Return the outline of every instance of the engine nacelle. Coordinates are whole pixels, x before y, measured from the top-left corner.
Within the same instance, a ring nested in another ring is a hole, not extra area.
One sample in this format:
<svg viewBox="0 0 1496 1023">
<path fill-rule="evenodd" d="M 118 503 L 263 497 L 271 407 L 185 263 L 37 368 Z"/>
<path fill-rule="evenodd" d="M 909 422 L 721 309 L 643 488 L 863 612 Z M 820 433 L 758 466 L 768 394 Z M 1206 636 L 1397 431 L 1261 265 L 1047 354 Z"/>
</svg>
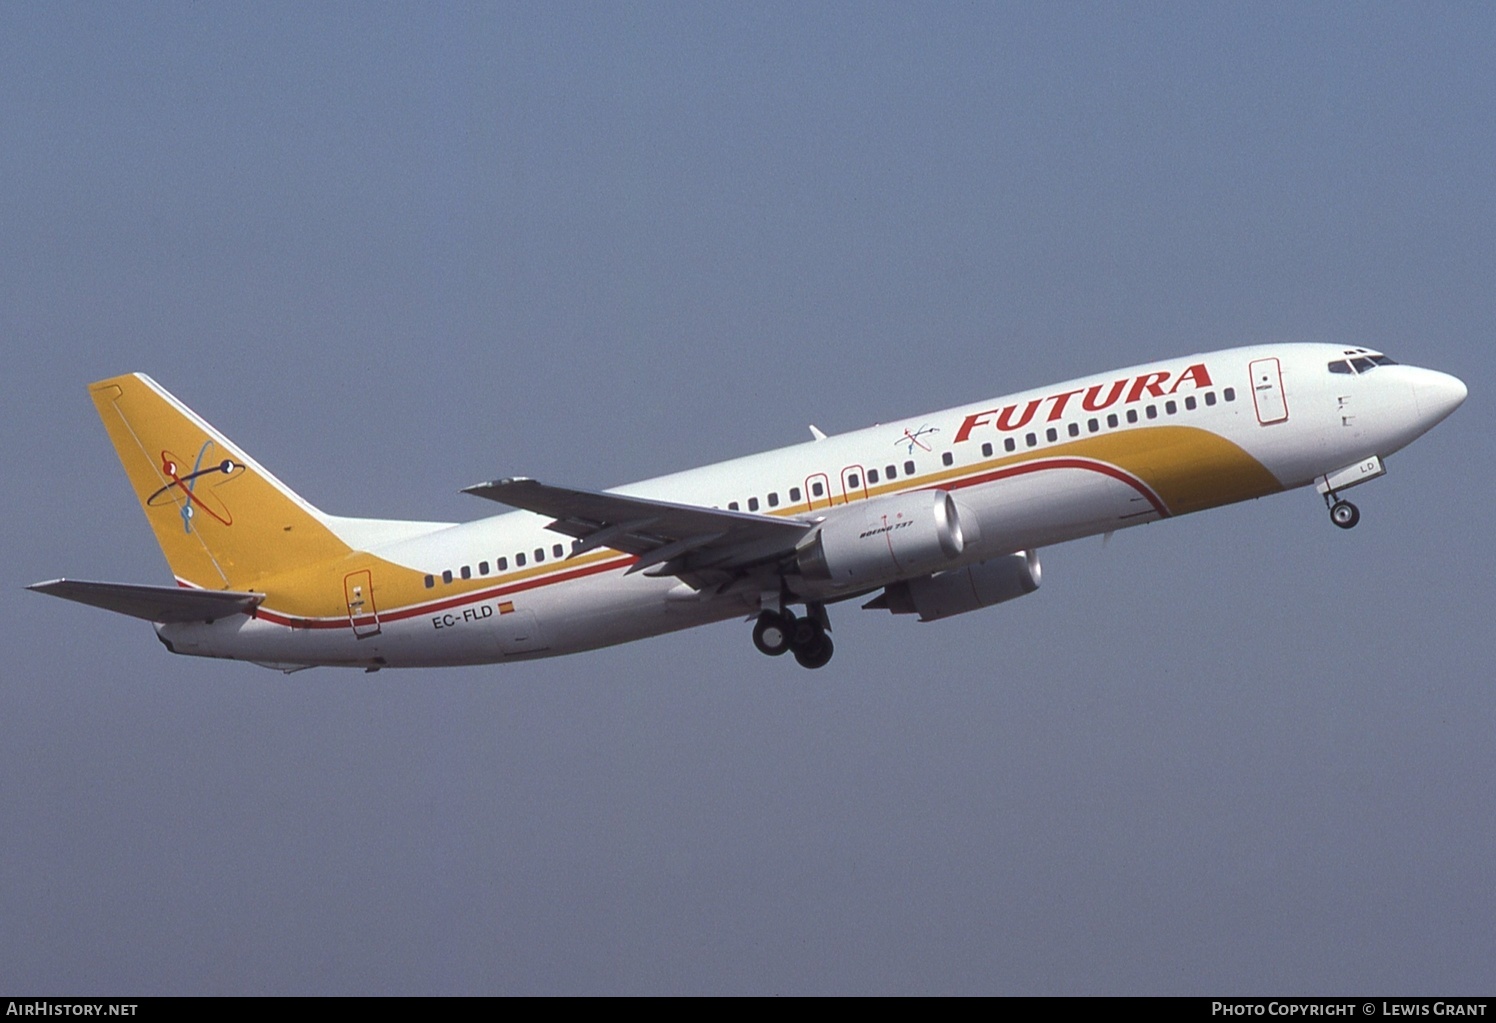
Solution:
<svg viewBox="0 0 1496 1023">
<path fill-rule="evenodd" d="M 920 614 L 920 621 L 932 621 L 994 605 L 1035 591 L 1040 585 L 1041 569 L 1037 551 L 1022 551 L 966 567 L 893 584 L 886 588 L 885 592 L 864 607 L 885 608 L 896 614 Z"/>
<path fill-rule="evenodd" d="M 847 588 L 868 588 L 894 581 L 926 575 L 948 565 L 964 551 L 965 540 L 955 500 L 945 491 L 916 491 L 859 502 L 832 513 L 796 552 L 796 564 L 805 578 Z"/>
</svg>

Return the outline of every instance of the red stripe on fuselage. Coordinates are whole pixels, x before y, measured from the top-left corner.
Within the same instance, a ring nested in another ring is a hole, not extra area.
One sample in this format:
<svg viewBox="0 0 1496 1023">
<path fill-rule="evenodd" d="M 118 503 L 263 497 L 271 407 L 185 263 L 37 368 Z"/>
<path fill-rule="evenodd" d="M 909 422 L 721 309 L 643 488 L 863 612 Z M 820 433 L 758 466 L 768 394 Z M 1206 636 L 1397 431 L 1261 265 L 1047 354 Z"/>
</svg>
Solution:
<svg viewBox="0 0 1496 1023">
<path fill-rule="evenodd" d="M 959 479 L 912 489 L 939 490 L 956 490 L 1051 469 L 1072 469 L 1095 472 L 1124 483 L 1145 498 L 1162 519 L 1171 515 L 1160 498 L 1143 481 L 1113 465 L 1094 460 L 1071 457 L 1035 459 Z M 464 594 L 443 600 L 403 608 L 378 615 L 381 623 L 399 621 L 537 588 L 627 567 L 639 559 L 629 555 L 587 566 Z M 262 606 L 253 612 L 255 617 L 272 623 L 300 629 L 337 629 L 350 627 L 346 617 L 312 619 L 278 613 Z"/>
<path fill-rule="evenodd" d="M 467 593 L 447 599 L 402 608 L 377 615 L 381 623 L 399 621 L 541 587 L 627 567 L 639 559 L 631 555 L 583 567 Z M 272 623 L 300 629 L 348 628 L 349 624 L 345 617 L 315 619 L 286 615 L 260 607 L 254 611 L 255 617 Z"/>
<path fill-rule="evenodd" d="M 1170 517 L 1170 512 L 1159 496 L 1140 479 L 1111 464 L 1093 460 L 1069 457 L 1056 458 L 1042 458 L 1008 466 L 989 472 L 923 488 L 934 490 L 954 490 L 1050 469 L 1075 469 L 1096 472 L 1128 485 L 1146 499 L 1161 518 Z"/>
</svg>

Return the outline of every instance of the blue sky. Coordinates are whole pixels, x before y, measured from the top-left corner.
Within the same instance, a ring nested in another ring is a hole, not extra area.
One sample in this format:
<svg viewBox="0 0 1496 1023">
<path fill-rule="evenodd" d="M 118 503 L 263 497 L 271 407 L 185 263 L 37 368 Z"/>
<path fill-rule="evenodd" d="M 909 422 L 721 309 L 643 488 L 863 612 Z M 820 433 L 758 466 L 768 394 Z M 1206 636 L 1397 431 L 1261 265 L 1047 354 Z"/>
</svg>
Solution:
<svg viewBox="0 0 1496 1023">
<path fill-rule="evenodd" d="M 1492 989 L 1495 708 L 1486 651 L 1493 595 L 1489 467 L 1496 271 L 1495 13 L 1486 5 L 1194 5 L 9 5 L 0 16 L 0 325 L 11 367 L 0 379 L 4 588 L 0 586 L 0 988 L 69 993 L 1469 993 Z M 837 431 L 1158 357 L 1283 339 L 1361 343 L 1465 378 L 1471 400 L 1358 495 L 1362 525 L 1335 531 L 1314 494 L 1296 493 L 1044 551 L 1045 587 L 1022 602 L 932 625 L 837 608 L 837 660 L 814 677 L 757 654 L 735 623 L 568 659 L 470 670 L 292 674 L 169 656 L 142 624 L 23 592 L 24 584 L 61 575 L 159 583 L 169 578 L 85 394 L 89 380 L 148 371 L 318 506 L 339 513 L 464 520 L 490 512 L 458 488 L 506 474 L 600 488 Z"/>
</svg>

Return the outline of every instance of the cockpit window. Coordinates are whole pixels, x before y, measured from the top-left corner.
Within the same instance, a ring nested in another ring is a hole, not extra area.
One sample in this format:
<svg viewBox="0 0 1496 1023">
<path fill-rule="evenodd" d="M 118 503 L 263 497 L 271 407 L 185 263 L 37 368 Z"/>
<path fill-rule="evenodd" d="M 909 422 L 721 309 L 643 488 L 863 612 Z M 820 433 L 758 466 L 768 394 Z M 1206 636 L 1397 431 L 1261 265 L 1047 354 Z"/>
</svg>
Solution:
<svg viewBox="0 0 1496 1023">
<path fill-rule="evenodd" d="M 1369 354 L 1353 358 L 1348 361 L 1341 360 L 1328 363 L 1327 367 L 1330 373 L 1348 375 L 1367 372 L 1379 366 L 1398 365 L 1394 360 L 1384 355 L 1374 355 Z"/>
</svg>

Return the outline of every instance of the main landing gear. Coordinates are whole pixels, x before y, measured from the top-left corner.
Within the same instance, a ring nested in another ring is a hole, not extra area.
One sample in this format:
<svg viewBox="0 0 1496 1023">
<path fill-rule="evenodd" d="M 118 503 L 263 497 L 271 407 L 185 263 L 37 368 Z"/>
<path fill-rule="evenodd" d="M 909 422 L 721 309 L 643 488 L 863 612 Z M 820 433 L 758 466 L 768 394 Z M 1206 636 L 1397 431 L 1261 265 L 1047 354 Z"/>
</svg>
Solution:
<svg viewBox="0 0 1496 1023">
<path fill-rule="evenodd" d="M 817 669 L 828 663 L 834 653 L 834 646 L 827 630 L 824 610 L 818 606 L 810 609 L 808 617 L 797 617 L 787 608 L 780 612 L 768 610 L 761 613 L 753 629 L 753 642 L 759 651 L 770 656 L 778 656 L 791 651 L 802 668 Z"/>
</svg>

